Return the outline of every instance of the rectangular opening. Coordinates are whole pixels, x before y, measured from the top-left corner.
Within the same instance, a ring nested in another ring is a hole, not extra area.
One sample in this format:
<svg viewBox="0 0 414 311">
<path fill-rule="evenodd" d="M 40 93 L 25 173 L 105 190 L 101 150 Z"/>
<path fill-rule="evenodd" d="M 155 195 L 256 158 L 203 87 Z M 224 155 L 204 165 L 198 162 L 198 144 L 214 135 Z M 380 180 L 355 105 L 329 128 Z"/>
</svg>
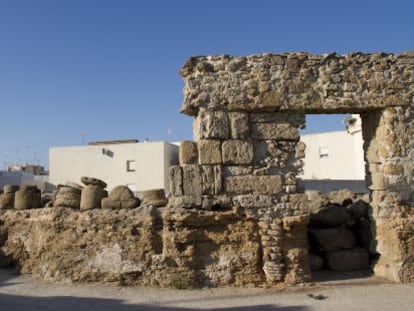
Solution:
<svg viewBox="0 0 414 311">
<path fill-rule="evenodd" d="M 134 160 L 127 160 L 126 165 L 127 171 L 130 172 L 135 172 L 136 170 L 136 161 Z"/>
</svg>

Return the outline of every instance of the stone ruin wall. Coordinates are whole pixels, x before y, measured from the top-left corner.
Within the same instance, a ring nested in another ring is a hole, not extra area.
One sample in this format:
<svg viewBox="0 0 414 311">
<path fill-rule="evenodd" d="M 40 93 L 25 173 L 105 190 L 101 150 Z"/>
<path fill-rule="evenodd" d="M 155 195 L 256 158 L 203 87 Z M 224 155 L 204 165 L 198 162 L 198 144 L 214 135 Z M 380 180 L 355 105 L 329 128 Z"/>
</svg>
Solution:
<svg viewBox="0 0 414 311">
<path fill-rule="evenodd" d="M 116 281 L 120 284 L 183 287 L 200 286 L 251 286 L 304 283 L 311 279 L 308 260 L 307 226 L 309 219 L 308 201 L 299 184 L 298 177 L 303 168 L 304 146 L 300 141 L 298 129 L 304 126 L 306 113 L 360 113 L 362 118 L 367 179 L 371 191 L 373 247 L 381 255 L 374 268 L 376 274 L 398 282 L 414 281 L 414 215 L 412 211 L 414 158 L 413 154 L 414 56 L 409 53 L 399 55 L 354 53 L 343 56 L 332 54 L 320 56 L 302 53 L 256 55 L 247 57 L 215 56 L 190 58 L 180 72 L 185 82 L 183 112 L 194 117 L 194 142 L 184 142 L 180 149 L 180 164 L 171 168 L 170 175 L 172 194 L 166 207 L 145 206 L 124 208 L 120 205 L 85 210 L 63 207 L 39 209 L 0 211 L 0 266 L 10 262 L 18 265 L 23 272 L 54 281 L 75 282 L 102 281 Z"/>
</svg>

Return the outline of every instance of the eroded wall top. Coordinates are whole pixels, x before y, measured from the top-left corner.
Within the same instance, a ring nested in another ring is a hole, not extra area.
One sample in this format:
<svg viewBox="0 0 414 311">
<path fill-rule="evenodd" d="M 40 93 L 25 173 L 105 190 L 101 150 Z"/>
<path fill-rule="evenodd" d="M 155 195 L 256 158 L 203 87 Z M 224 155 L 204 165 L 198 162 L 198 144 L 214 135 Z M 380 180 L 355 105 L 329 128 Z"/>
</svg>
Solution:
<svg viewBox="0 0 414 311">
<path fill-rule="evenodd" d="M 196 115 L 200 108 L 234 111 L 294 111 L 304 113 L 328 113 L 361 112 L 384 107 L 409 105 L 414 103 L 414 53 L 410 51 L 398 55 L 381 53 L 370 54 L 352 53 L 345 55 L 332 54 L 316 55 L 304 53 L 263 54 L 244 57 L 220 56 L 202 56 L 189 58 L 179 73 L 185 80 L 184 101 L 180 111 L 189 115 Z"/>
</svg>

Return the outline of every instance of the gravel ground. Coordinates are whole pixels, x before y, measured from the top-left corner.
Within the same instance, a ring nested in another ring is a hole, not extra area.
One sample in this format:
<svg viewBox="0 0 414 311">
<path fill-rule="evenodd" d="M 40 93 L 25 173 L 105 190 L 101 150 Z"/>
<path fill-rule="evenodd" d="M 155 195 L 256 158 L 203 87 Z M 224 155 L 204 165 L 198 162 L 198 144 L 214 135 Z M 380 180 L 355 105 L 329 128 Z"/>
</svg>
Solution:
<svg viewBox="0 0 414 311">
<path fill-rule="evenodd" d="M 212 310 L 232 311 L 241 310 L 245 311 L 258 310 L 264 311 L 279 310 L 327 310 L 331 311 L 350 310 L 391 310 L 395 311 L 404 310 L 414 310 L 414 284 L 392 284 L 374 277 L 363 277 L 357 274 L 332 277 L 332 275 L 318 275 L 319 280 L 313 286 L 284 290 L 253 288 L 231 288 L 188 290 L 178 290 L 136 287 L 129 288 L 106 284 L 59 285 L 33 279 L 28 276 L 19 275 L 12 271 L 6 270 L 0 270 L 0 311 L 21 311 L 45 310 L 76 311 L 86 310 L 91 311 L 129 311 Z"/>
</svg>

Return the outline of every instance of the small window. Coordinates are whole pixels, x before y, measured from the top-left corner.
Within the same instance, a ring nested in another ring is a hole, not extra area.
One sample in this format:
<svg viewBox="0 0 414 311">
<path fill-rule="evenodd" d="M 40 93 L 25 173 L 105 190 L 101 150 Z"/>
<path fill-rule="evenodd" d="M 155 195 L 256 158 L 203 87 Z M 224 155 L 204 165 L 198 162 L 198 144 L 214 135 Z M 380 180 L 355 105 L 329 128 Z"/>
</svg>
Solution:
<svg viewBox="0 0 414 311">
<path fill-rule="evenodd" d="M 319 157 L 322 159 L 327 159 L 329 156 L 329 151 L 328 147 L 320 147 L 319 150 Z"/>
<path fill-rule="evenodd" d="M 136 171 L 136 161 L 134 160 L 128 160 L 127 163 L 127 170 L 128 172 L 132 172 Z"/>
</svg>

